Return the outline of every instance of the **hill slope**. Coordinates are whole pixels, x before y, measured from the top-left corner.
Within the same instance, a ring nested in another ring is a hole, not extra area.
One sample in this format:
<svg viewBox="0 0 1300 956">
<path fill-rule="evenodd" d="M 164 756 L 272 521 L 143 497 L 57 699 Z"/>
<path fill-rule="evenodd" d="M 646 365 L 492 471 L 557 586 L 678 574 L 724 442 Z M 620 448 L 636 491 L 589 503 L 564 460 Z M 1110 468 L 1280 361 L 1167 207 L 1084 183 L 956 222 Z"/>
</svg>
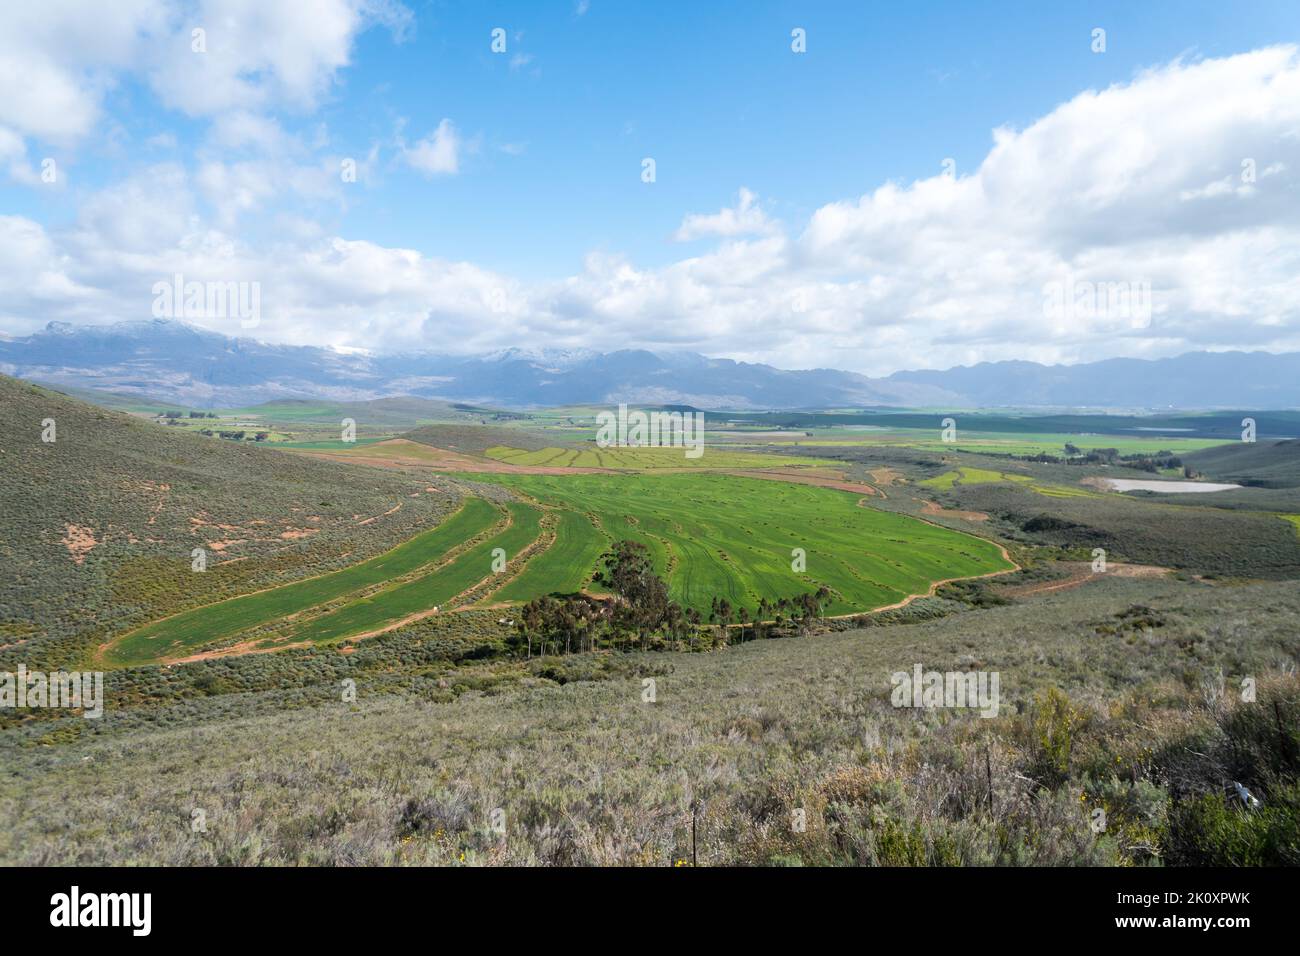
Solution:
<svg viewBox="0 0 1300 956">
<path fill-rule="evenodd" d="M 454 483 L 439 480 L 437 492 L 427 482 L 401 473 L 338 465 L 255 446 L 184 434 L 0 375 L 0 495 L 7 505 L 0 514 L 0 557 L 6 568 L 0 583 L 0 658 L 19 653 L 30 668 L 39 660 L 76 661 L 95 641 L 132 624 L 234 593 L 313 574 L 381 552 L 437 521 L 459 502 Z M 206 571 L 194 572 L 192 551 L 205 551 Z M 42 441 L 52 422 L 54 442 Z"/>
<path fill-rule="evenodd" d="M 1300 440 L 1273 442 L 1235 443 L 1207 449 L 1184 456 L 1185 464 L 1208 476 L 1249 486 L 1272 488 L 1300 488 Z"/>
</svg>

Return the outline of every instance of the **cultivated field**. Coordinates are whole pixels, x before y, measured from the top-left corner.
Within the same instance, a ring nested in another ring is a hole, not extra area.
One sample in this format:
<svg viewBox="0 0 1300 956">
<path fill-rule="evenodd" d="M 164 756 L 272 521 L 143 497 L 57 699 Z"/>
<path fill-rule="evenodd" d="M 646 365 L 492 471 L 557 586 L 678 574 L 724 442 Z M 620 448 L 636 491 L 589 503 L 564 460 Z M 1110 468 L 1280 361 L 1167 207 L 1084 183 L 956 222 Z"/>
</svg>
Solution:
<svg viewBox="0 0 1300 956">
<path fill-rule="evenodd" d="M 697 458 L 686 457 L 684 448 L 662 447 L 608 447 L 568 448 L 550 447 L 532 451 L 497 445 L 483 452 L 488 458 L 514 465 L 534 467 L 593 468 L 634 471 L 666 469 L 695 469 L 726 470 L 771 467 L 773 463 L 771 456 L 709 448 Z M 793 458 L 780 461 L 782 465 L 815 465 L 815 462 Z"/>
<path fill-rule="evenodd" d="M 585 516 L 587 523 L 573 522 L 571 547 L 579 553 L 591 553 L 609 538 L 635 540 L 645 545 L 668 583 L 670 596 L 684 606 L 706 612 L 714 598 L 726 599 L 734 606 L 756 612 L 760 598 L 791 597 L 823 585 L 833 591 L 828 613 L 843 614 L 896 603 L 913 594 L 925 594 L 936 581 L 1000 572 L 1012 566 L 995 543 L 906 517 L 859 506 L 860 495 L 801 484 L 713 474 L 647 474 L 624 476 L 481 476 Z M 803 551 L 807 570 L 792 570 L 796 548 Z M 531 596 L 516 589 L 510 593 L 520 598 Z"/>
<path fill-rule="evenodd" d="M 496 508 L 483 499 L 467 498 L 461 509 L 436 527 L 422 533 L 389 552 L 337 572 L 213 604 L 169 617 L 127 634 L 111 643 L 103 652 L 104 661 L 118 665 L 186 656 L 191 649 L 226 640 L 249 630 L 298 617 L 302 612 L 359 594 L 369 588 L 382 587 L 413 572 L 427 575 L 446 553 L 490 528 L 500 516 Z M 403 588 L 386 588 L 382 593 L 393 596 L 395 607 L 405 607 Z M 290 632 L 300 640 L 313 633 L 307 625 L 295 625 Z"/>
</svg>

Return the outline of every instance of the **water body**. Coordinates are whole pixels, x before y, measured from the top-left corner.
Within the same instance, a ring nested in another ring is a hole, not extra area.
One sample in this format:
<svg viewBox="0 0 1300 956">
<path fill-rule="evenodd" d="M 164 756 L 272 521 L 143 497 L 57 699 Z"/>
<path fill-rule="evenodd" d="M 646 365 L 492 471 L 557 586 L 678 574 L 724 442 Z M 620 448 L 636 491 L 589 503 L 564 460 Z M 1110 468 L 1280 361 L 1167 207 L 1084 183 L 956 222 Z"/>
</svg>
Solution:
<svg viewBox="0 0 1300 956">
<path fill-rule="evenodd" d="M 1203 493 L 1237 489 L 1243 487 L 1237 484 L 1200 482 L 1196 481 L 1112 479 L 1103 479 L 1111 490 L 1122 492 L 1135 491 L 1145 491 L 1165 493 Z"/>
</svg>

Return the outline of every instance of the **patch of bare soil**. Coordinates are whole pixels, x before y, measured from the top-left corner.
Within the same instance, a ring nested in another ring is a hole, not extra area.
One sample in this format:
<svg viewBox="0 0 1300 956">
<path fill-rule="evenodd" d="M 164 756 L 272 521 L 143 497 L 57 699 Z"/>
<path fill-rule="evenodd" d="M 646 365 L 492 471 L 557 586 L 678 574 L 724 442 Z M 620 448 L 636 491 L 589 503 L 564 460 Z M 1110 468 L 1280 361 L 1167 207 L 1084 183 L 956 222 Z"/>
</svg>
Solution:
<svg viewBox="0 0 1300 956">
<path fill-rule="evenodd" d="M 903 481 L 904 477 L 903 473 L 888 467 L 877 468 L 868 472 L 877 485 L 888 487 Z"/>
<path fill-rule="evenodd" d="M 86 555 L 99 543 L 95 537 L 93 529 L 68 522 L 65 526 L 65 533 L 62 540 L 74 562 L 78 565 L 83 564 Z"/>
<path fill-rule="evenodd" d="M 190 517 L 189 521 L 194 526 L 191 531 L 196 531 L 200 528 L 213 528 L 218 530 L 230 532 L 243 530 L 238 526 L 234 525 L 216 523 L 208 520 L 209 516 L 206 512 L 200 512 L 196 515 Z"/>
<path fill-rule="evenodd" d="M 147 524 L 151 525 L 155 523 L 164 506 L 170 490 L 170 484 L 145 480 L 127 479 L 124 483 L 124 488 L 128 492 L 150 496 L 157 495 L 157 501 L 151 509 Z"/>
<path fill-rule="evenodd" d="M 971 522 L 983 522 L 989 520 L 989 515 L 986 513 L 956 509 L 945 509 L 932 500 L 912 499 L 922 503 L 922 513 L 928 515 L 937 515 L 955 518 Z"/>
<path fill-rule="evenodd" d="M 182 664 L 233 656 L 268 653 L 291 649 L 311 647 L 311 642 L 307 641 L 284 644 L 275 644 L 267 646 L 259 646 L 257 640 L 250 640 L 226 647 L 178 658 L 171 658 L 164 661 L 164 665 Z"/>
</svg>

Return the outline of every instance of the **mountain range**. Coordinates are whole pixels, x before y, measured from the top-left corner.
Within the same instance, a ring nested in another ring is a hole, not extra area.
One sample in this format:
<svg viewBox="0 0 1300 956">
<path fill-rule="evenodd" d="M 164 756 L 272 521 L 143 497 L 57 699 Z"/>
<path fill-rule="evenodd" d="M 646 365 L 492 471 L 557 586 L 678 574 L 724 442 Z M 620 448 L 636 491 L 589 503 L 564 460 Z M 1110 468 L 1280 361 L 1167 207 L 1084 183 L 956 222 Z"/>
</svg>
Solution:
<svg viewBox="0 0 1300 956">
<path fill-rule="evenodd" d="M 579 404 L 683 404 L 716 409 L 782 409 L 881 406 L 971 408 L 1022 407 L 1167 409 L 1300 407 L 1300 353 L 1197 352 L 1158 360 L 1124 359 L 1050 366 L 1024 361 L 985 363 L 942 370 L 901 371 L 880 379 L 829 368 L 790 370 L 682 352 L 508 349 L 480 356 L 452 356 L 421 352 L 376 355 L 308 346 L 288 346 L 230 337 L 170 319 L 88 326 L 54 322 L 32 335 L 0 339 L 0 372 L 35 381 L 155 398 L 200 407 L 235 407 L 283 398 L 324 398 L 353 401 L 405 395 L 517 408 Z"/>
</svg>

